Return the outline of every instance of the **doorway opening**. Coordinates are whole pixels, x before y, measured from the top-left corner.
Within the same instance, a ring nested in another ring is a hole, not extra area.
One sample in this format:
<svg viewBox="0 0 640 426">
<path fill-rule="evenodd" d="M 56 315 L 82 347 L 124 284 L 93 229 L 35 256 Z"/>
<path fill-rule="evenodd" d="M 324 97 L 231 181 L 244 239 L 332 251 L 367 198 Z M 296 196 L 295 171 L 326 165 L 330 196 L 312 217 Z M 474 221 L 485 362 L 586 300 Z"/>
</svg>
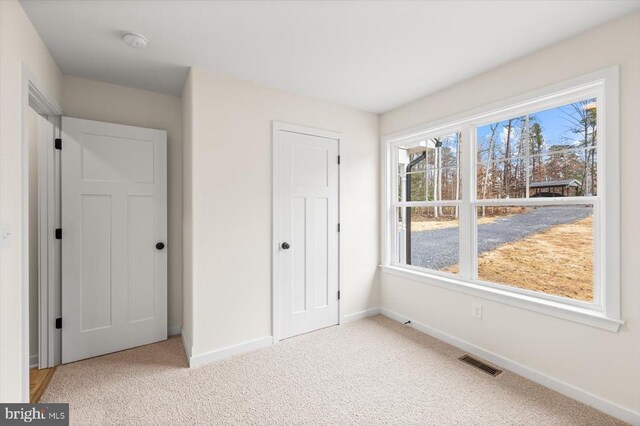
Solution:
<svg viewBox="0 0 640 426">
<path fill-rule="evenodd" d="M 58 365 L 167 339 L 167 166 L 166 131 L 66 117 L 41 94 L 27 77 L 23 93 L 22 130 L 22 217 L 22 252 L 23 360 L 22 393 L 24 401 L 37 402 Z"/>
<path fill-rule="evenodd" d="M 54 152 L 54 139 L 59 136 L 61 109 L 39 87 L 29 70 L 23 67 L 22 108 L 22 143 L 21 147 L 22 163 L 22 283 L 22 351 L 23 355 L 22 392 L 24 401 L 37 402 L 53 374 L 57 359 L 55 343 L 59 338 L 53 318 L 60 314 L 60 301 L 58 288 L 60 277 L 59 261 L 60 250 L 54 239 L 49 237 L 59 222 L 59 204 L 55 198 L 59 185 L 56 170 L 59 158 Z"/>
</svg>

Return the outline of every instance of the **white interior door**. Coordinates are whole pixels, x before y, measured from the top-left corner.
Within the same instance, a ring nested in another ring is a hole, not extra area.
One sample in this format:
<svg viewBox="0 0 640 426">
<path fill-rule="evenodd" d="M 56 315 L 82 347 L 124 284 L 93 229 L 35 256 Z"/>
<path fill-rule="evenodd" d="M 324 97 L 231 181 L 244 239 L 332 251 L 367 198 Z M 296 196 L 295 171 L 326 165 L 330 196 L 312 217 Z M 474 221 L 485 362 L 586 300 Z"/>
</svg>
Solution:
<svg viewBox="0 0 640 426">
<path fill-rule="evenodd" d="M 279 128 L 275 132 L 278 154 L 278 213 L 277 257 L 279 297 L 280 338 L 285 338 L 337 324 L 339 319 L 339 168 L 339 143 L 338 139 L 304 130 L 295 131 Z"/>
<path fill-rule="evenodd" d="M 167 230 L 166 159 L 166 131 L 156 130 L 62 117 L 61 185 L 62 196 L 62 363 L 73 361 L 167 339 L 167 250 L 155 244 L 166 244 Z"/>
</svg>

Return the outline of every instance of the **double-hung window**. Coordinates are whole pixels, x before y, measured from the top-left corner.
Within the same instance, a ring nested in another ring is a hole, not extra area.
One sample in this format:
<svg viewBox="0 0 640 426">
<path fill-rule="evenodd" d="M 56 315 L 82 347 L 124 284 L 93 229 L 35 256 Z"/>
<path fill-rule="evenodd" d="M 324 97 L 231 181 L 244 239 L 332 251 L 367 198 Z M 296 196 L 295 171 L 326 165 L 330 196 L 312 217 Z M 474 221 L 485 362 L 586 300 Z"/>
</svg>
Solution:
<svg viewBox="0 0 640 426">
<path fill-rule="evenodd" d="M 386 171 L 383 184 L 384 270 L 388 272 L 517 305 L 616 331 L 620 325 L 619 298 L 619 180 L 617 68 L 612 68 L 524 96 L 484 108 L 444 121 L 387 137 L 384 141 Z"/>
</svg>

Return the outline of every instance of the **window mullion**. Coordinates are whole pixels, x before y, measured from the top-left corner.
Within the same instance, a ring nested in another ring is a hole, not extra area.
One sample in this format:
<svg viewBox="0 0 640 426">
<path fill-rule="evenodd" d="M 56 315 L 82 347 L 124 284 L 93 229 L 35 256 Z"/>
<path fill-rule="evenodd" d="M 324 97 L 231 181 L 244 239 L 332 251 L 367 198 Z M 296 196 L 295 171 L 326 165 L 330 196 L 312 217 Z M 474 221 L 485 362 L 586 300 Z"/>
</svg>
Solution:
<svg viewBox="0 0 640 426">
<path fill-rule="evenodd" d="M 398 201 L 400 195 L 398 192 L 398 180 L 400 177 L 398 174 L 398 152 L 393 146 L 389 146 L 389 154 L 392 159 L 390 174 L 392 178 L 392 200 L 390 212 L 390 232 L 391 236 L 390 240 L 391 244 L 390 257 L 389 262 L 396 262 L 400 255 L 400 248 L 398 242 L 398 209 L 392 206 L 394 203 Z"/>
<path fill-rule="evenodd" d="M 601 306 L 606 312 L 606 296 L 603 285 L 605 282 L 603 271 L 604 266 L 601 262 L 602 257 L 603 242 L 601 238 L 601 233 L 603 225 L 601 211 L 601 205 L 599 200 L 596 200 L 593 204 L 593 213 L 594 221 L 593 236 L 594 240 L 593 265 L 593 303 L 598 306 Z"/>
<path fill-rule="evenodd" d="M 462 181 L 461 202 L 459 209 L 459 273 L 462 278 L 470 279 L 474 279 L 474 266 L 473 251 L 474 231 L 475 221 L 473 215 L 473 209 L 471 205 L 472 193 L 474 193 L 475 183 L 473 169 L 475 162 L 473 156 L 475 143 L 471 125 L 465 125 L 461 131 L 462 135 L 461 156 L 459 160 L 461 177 Z"/>
</svg>

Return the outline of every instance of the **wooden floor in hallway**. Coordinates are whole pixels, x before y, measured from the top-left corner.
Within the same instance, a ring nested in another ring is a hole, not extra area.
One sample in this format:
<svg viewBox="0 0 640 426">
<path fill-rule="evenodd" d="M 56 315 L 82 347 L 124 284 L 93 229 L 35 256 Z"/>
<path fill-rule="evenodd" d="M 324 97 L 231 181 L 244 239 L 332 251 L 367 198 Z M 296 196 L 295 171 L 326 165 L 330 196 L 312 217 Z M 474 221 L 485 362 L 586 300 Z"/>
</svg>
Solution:
<svg viewBox="0 0 640 426">
<path fill-rule="evenodd" d="M 41 369 L 35 368 L 31 368 L 29 373 L 30 387 L 30 403 L 37 403 L 48 385 L 55 371 L 56 366 L 51 368 Z"/>
</svg>

